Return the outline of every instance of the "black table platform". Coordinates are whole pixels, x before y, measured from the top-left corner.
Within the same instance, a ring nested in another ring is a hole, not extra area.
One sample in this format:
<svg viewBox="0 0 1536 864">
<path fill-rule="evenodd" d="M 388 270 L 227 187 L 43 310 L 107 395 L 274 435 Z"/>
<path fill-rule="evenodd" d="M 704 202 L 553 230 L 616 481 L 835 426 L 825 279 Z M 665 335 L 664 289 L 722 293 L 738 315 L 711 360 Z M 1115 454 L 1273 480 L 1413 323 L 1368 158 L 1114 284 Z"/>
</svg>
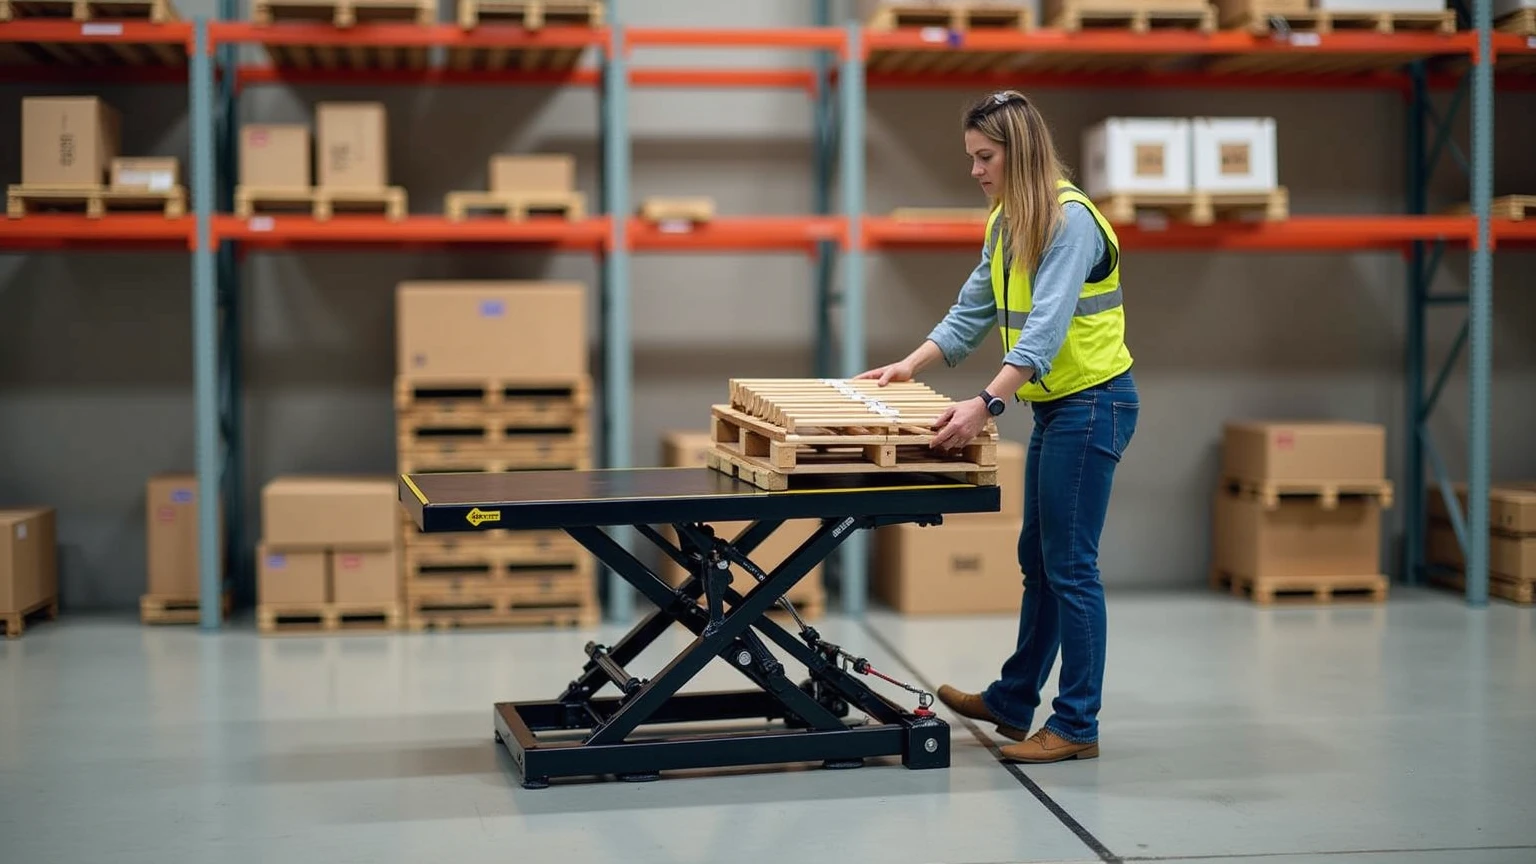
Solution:
<svg viewBox="0 0 1536 864">
<path fill-rule="evenodd" d="M 662 770 L 818 761 L 829 767 L 857 767 L 866 757 L 899 756 L 908 768 L 941 768 L 949 765 L 949 727 L 927 710 L 928 693 L 910 711 L 870 689 L 849 671 L 884 676 L 805 625 L 783 595 L 856 530 L 902 523 L 938 524 L 945 514 L 999 511 L 1000 490 L 925 474 L 812 475 L 786 491 L 766 491 L 709 468 L 646 468 L 613 470 L 403 475 L 399 498 L 418 527 L 427 533 L 511 529 L 562 529 L 646 596 L 657 607 L 611 647 L 588 642 L 582 673 L 554 700 L 495 704 L 495 733 L 520 767 L 526 788 L 541 788 L 556 776 L 614 775 L 627 780 L 655 779 Z M 769 574 L 750 560 L 751 553 L 785 520 L 820 519 L 821 527 Z M 672 587 L 602 529 L 630 525 L 691 574 L 679 587 Z M 674 622 L 692 632 L 696 639 L 647 682 L 630 675 L 624 668 Z M 681 694 L 676 692 L 717 656 L 756 685 L 753 690 Z M 728 720 L 784 721 L 764 730 L 696 732 L 669 738 L 635 734 L 644 726 Z M 789 680 L 764 638 L 807 667 L 810 676 L 798 685 Z M 731 588 L 732 563 L 754 576 L 758 584 L 743 595 Z M 800 627 L 795 636 L 766 615 L 773 606 L 784 606 Z M 736 538 L 716 538 L 708 523 L 751 522 Z M 679 540 L 675 544 L 654 529 L 672 524 Z M 870 718 L 847 723 L 850 705 Z M 618 695 L 596 695 L 611 683 Z"/>
</svg>

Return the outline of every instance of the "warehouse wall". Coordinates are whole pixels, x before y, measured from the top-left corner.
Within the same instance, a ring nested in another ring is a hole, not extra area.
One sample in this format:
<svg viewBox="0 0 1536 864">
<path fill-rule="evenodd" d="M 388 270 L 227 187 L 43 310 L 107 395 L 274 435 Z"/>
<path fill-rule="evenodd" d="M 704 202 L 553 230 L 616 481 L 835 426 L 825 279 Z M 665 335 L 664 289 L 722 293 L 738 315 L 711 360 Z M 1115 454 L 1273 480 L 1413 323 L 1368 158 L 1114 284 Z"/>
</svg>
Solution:
<svg viewBox="0 0 1536 864">
<path fill-rule="evenodd" d="M 1208 511 L 1221 423 L 1228 417 L 1343 417 L 1388 423 L 1392 475 L 1398 478 L 1403 437 L 1404 267 L 1396 255 L 1220 255 L 1141 252 L 1125 260 L 1131 344 L 1145 403 L 1140 429 L 1120 473 L 1101 563 L 1111 587 L 1197 586 L 1205 580 Z M 190 262 L 184 255 L 93 253 L 0 256 L 0 504 L 39 500 L 59 507 L 63 601 L 69 608 L 130 608 L 144 587 L 143 480 L 151 473 L 192 468 Z M 242 269 L 250 532 L 258 531 L 260 483 L 281 472 L 392 471 L 393 286 L 403 278 L 579 278 L 594 286 L 591 334 L 597 339 L 597 263 L 583 255 L 402 253 L 251 254 Z M 637 463 L 654 463 L 663 429 L 702 426 L 730 376 L 810 375 L 814 318 L 812 262 L 795 255 L 654 256 L 634 261 L 635 422 L 631 434 Z M 1081 129 L 1106 115 L 1273 115 L 1279 120 L 1280 172 L 1296 212 L 1395 212 L 1401 209 L 1403 105 L 1389 93 L 1041 90 L 1030 93 L 1046 111 L 1067 160 L 1077 161 Z M 485 158 L 495 150 L 562 150 L 578 154 L 580 187 L 597 203 L 597 100 L 592 92 L 502 88 L 258 88 L 248 90 L 241 104 L 243 121 L 307 121 L 315 101 L 377 98 L 388 105 L 392 176 L 409 190 L 413 211 L 437 211 L 446 190 L 484 187 Z M 724 214 L 801 213 L 812 207 L 811 105 L 802 94 L 783 92 L 641 91 L 632 96 L 636 200 L 651 194 L 712 194 Z M 898 205 L 976 205 L 957 126 L 968 91 L 872 91 L 868 116 L 869 208 L 878 214 Z M 1536 348 L 1528 336 L 1536 305 L 1528 288 L 1531 255 L 1508 253 L 1495 259 L 1494 477 L 1536 476 L 1527 430 L 1536 424 Z M 868 355 L 871 366 L 909 351 L 946 309 L 975 259 L 970 252 L 881 254 L 869 262 Z M 123 111 L 126 152 L 188 156 L 184 87 L 99 89 Z M 717 4 L 694 0 L 629 2 L 634 24 L 808 24 L 807 4 Z M 1530 94 L 1499 96 L 1496 194 L 1536 189 L 1536 166 L 1515 156 L 1536 140 Z M 76 88 L 0 87 L 0 180 L 19 179 L 19 103 L 24 93 L 79 92 Z M 1460 471 L 1465 447 L 1465 387 L 1460 373 L 1448 388 L 1434 431 L 1453 473 Z M 999 356 L 990 343 L 957 370 L 934 370 L 933 385 L 963 397 L 989 379 Z M 796 56 L 644 51 L 635 62 L 792 63 Z M 1450 253 L 1439 287 L 1453 291 L 1466 284 L 1466 256 Z M 1440 353 L 1449 345 L 1460 319 L 1449 309 L 1432 320 Z M 1437 186 L 1436 205 L 1454 201 L 1463 185 L 1449 164 Z M 1008 437 L 1027 439 L 1028 413 L 1014 409 L 1003 420 Z M 185 13 L 213 5 L 178 0 Z"/>
</svg>

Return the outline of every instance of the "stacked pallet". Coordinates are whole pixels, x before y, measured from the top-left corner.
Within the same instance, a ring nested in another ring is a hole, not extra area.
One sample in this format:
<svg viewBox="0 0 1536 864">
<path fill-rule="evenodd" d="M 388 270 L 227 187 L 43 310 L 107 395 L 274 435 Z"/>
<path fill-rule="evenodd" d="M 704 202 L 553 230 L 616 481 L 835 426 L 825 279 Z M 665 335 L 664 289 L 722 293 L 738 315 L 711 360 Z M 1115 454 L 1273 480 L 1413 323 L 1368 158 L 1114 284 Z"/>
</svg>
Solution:
<svg viewBox="0 0 1536 864">
<path fill-rule="evenodd" d="M 787 490 L 796 479 L 816 475 L 864 473 L 933 473 L 963 477 L 967 482 L 996 485 L 997 430 L 990 419 L 975 440 L 955 451 L 935 451 L 933 424 L 954 402 L 920 382 L 900 382 L 881 387 L 871 380 L 807 379 L 732 379 L 730 383 L 730 403 L 712 406 L 713 448 L 706 458 L 709 466 L 769 490 Z"/>
<path fill-rule="evenodd" d="M 56 517 L 53 507 L 31 507 L 18 509 L 0 509 L 0 633 L 9 638 L 20 637 L 29 621 L 57 618 L 59 614 Z"/>
<path fill-rule="evenodd" d="M 1522 605 L 1536 604 L 1536 482 L 1496 483 L 1490 488 L 1488 505 L 1489 523 L 1488 554 L 1489 594 Z M 1437 486 L 1431 485 L 1428 498 L 1429 529 L 1426 541 L 1426 562 L 1434 566 L 1429 579 L 1436 584 L 1458 591 L 1465 589 L 1465 557 L 1452 525 L 1443 494 Z M 1468 500 L 1466 483 L 1454 485 L 1454 492 L 1464 513 Z"/>
<path fill-rule="evenodd" d="M 820 520 L 787 520 L 747 557 L 765 572 L 770 574 L 820 527 Z M 662 439 L 662 462 L 665 467 L 706 468 L 713 443 L 709 431 L 678 431 L 667 432 Z M 819 563 L 784 594 L 804 620 L 812 620 L 825 614 L 827 598 L 823 565 Z M 680 586 L 688 576 L 687 571 L 667 555 L 658 554 L 657 571 L 672 587 Z M 709 525 L 717 537 L 730 541 L 750 526 L 750 522 L 716 522 Z M 734 563 L 731 568 L 732 586 L 738 593 L 745 594 L 755 585 L 755 577 Z M 660 532 L 674 545 L 679 541 L 673 526 L 663 526 Z M 706 605 L 702 596 L 698 603 Z"/>
<path fill-rule="evenodd" d="M 118 111 L 99 97 L 31 97 L 23 99 L 21 133 L 22 183 L 7 186 L 7 218 L 17 219 L 42 210 L 79 211 L 89 218 L 101 218 L 108 212 L 143 210 L 161 213 L 167 218 L 181 218 L 186 212 L 185 188 L 179 182 L 179 161 L 171 157 L 121 157 L 121 118 Z"/>
<path fill-rule="evenodd" d="M 397 290 L 398 361 L 396 395 L 398 471 L 403 474 L 585 469 L 591 466 L 590 404 L 585 288 L 580 283 L 464 281 L 402 283 Z M 400 515 L 397 522 L 404 548 L 403 594 L 409 628 L 532 625 L 595 625 L 598 615 L 595 560 L 565 533 L 466 524 L 463 532 L 423 534 Z"/>
<path fill-rule="evenodd" d="M 1389 586 L 1381 565 L 1381 511 L 1392 504 L 1392 484 L 1385 479 L 1385 433 L 1380 425 L 1342 422 L 1230 422 L 1225 426 L 1219 480 L 1214 503 L 1212 587 L 1265 604 L 1286 598 L 1325 602 L 1348 597 L 1383 602 Z"/>
<path fill-rule="evenodd" d="M 262 492 L 262 535 L 257 548 L 257 628 L 264 634 L 394 630 L 400 628 L 399 563 L 396 523 L 399 507 L 395 481 L 390 477 L 313 476 L 280 476 L 267 483 Z"/>
</svg>

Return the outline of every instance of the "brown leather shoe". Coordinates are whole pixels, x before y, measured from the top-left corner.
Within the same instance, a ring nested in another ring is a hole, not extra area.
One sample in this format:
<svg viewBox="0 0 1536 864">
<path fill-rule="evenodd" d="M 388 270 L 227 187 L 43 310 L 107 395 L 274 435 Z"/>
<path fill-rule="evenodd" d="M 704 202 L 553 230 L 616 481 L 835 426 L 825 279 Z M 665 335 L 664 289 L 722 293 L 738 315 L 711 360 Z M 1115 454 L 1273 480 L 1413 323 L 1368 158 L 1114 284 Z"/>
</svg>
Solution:
<svg viewBox="0 0 1536 864">
<path fill-rule="evenodd" d="M 940 701 L 956 713 L 968 718 L 995 724 L 997 731 L 1002 735 L 1016 741 L 1024 741 L 1028 735 L 1028 731 L 1005 725 L 997 720 L 985 705 L 981 695 L 965 693 L 947 685 L 942 685 L 939 689 L 937 695 Z"/>
<path fill-rule="evenodd" d="M 1097 742 L 1085 743 L 1075 743 L 1069 741 L 1043 727 L 1021 743 L 1000 747 L 1000 753 L 1008 761 L 1031 763 L 1050 763 L 1067 760 L 1095 758 L 1099 756 L 1099 747 Z"/>
</svg>

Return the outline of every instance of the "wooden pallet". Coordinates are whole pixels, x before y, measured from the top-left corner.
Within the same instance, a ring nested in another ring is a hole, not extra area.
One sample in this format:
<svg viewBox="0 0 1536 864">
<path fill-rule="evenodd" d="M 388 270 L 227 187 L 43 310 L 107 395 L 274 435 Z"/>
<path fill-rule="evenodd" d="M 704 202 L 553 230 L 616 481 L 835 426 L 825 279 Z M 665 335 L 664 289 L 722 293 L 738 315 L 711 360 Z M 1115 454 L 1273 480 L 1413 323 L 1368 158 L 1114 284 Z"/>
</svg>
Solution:
<svg viewBox="0 0 1536 864">
<path fill-rule="evenodd" d="M 962 459 L 937 459 L 932 452 L 900 451 L 896 464 L 881 467 L 860 459 L 861 454 L 836 452 L 803 456 L 795 467 L 787 469 L 775 467 L 762 460 L 743 455 L 739 450 L 726 445 L 716 445 L 717 449 L 706 454 L 706 466 L 763 489 L 773 491 L 784 491 L 796 486 L 796 478 L 828 474 L 915 473 L 942 475 L 976 485 L 998 485 L 997 469 Z"/>
<path fill-rule="evenodd" d="M 1283 221 L 1289 217 L 1287 188 L 1281 187 L 1267 192 L 1245 193 L 1211 192 L 1176 193 L 1120 193 L 1108 195 L 1094 201 L 1095 206 L 1113 223 L 1134 223 L 1141 211 L 1151 211 L 1163 217 L 1199 225 L 1214 224 L 1218 219 L 1231 220 L 1256 219 L 1264 221 Z"/>
<path fill-rule="evenodd" d="M 590 569 L 586 572 L 568 572 L 545 576 L 530 576 L 507 579 L 465 578 L 460 579 L 438 578 L 406 579 L 405 586 L 407 601 L 411 609 L 418 612 L 477 611 L 486 614 L 533 608 L 573 609 L 596 603 L 596 588 L 592 573 Z"/>
<path fill-rule="evenodd" d="M 398 604 L 329 604 L 259 604 L 256 611 L 258 631 L 265 634 L 356 632 L 382 632 L 401 629 L 402 607 Z"/>
<path fill-rule="evenodd" d="M 1261 0 L 1249 0 L 1246 10 L 1234 15 L 1229 12 L 1222 20 L 1222 27 L 1247 30 L 1258 35 L 1295 33 L 1326 34 L 1343 31 L 1367 31 L 1386 34 L 1415 31 L 1451 34 L 1456 32 L 1456 14 L 1454 10 L 1397 12 L 1344 12 L 1310 9 L 1304 11 L 1275 9 Z"/>
<path fill-rule="evenodd" d="M 350 27 L 358 23 L 393 22 L 409 22 L 425 26 L 436 22 L 436 6 L 434 0 L 252 0 L 250 21 L 258 26 L 267 26 L 279 21 L 327 21 L 338 27 Z"/>
<path fill-rule="evenodd" d="M 398 512 L 406 546 L 422 550 L 451 552 L 457 550 L 488 546 L 520 551 L 530 559 L 554 560 L 553 556 L 559 555 L 567 559 L 574 559 L 586 555 L 584 548 L 565 531 L 556 529 L 489 529 L 458 532 L 434 532 L 430 534 L 419 532 L 406 509 L 399 507 Z"/>
<path fill-rule="evenodd" d="M 471 30 L 483 21 L 518 24 L 529 30 L 537 30 L 547 25 L 599 28 L 603 23 L 603 4 L 598 0 L 458 0 L 458 20 L 461 27 Z"/>
<path fill-rule="evenodd" d="M 184 217 L 186 213 L 185 188 L 179 185 L 164 190 L 127 190 L 104 186 L 89 187 L 12 185 L 7 188 L 7 217 L 14 219 L 42 210 L 64 210 L 84 213 L 87 218 L 100 219 L 109 211 L 159 211 L 168 219 Z"/>
<path fill-rule="evenodd" d="M 1488 584 L 1488 595 L 1500 598 L 1519 605 L 1536 605 L 1536 580 L 1518 579 L 1490 572 Z M 1430 570 L 1428 577 L 1431 584 L 1460 593 L 1465 593 L 1465 573 L 1445 568 L 1438 567 Z"/>
<path fill-rule="evenodd" d="M 1336 509 L 1341 496 L 1377 498 L 1382 509 L 1390 509 L 1393 505 L 1394 485 L 1386 480 L 1369 482 L 1343 483 L 1327 481 L 1305 482 L 1297 481 L 1291 482 L 1257 481 L 1223 477 L 1222 482 L 1227 490 L 1248 498 L 1260 500 L 1268 511 L 1277 508 L 1281 499 L 1302 498 L 1314 499 L 1319 506 L 1328 510 Z"/>
<path fill-rule="evenodd" d="M 894 221 L 914 223 L 985 223 L 991 212 L 986 208 L 936 208 L 907 207 L 894 209 L 890 216 Z"/>
<path fill-rule="evenodd" d="M 585 198 L 583 193 L 522 193 L 467 191 L 446 192 L 444 208 L 446 218 L 453 223 L 493 215 L 509 221 L 520 222 L 535 218 L 556 218 L 568 221 L 577 221 L 585 218 Z"/>
<path fill-rule="evenodd" d="M 57 596 L 40 601 L 19 611 L 10 613 L 0 613 L 0 628 L 7 638 L 18 638 L 23 635 L 26 625 L 29 621 L 46 620 L 56 620 L 60 614 Z"/>
<path fill-rule="evenodd" d="M 586 440 L 587 423 L 583 413 L 573 423 L 528 425 L 499 419 L 402 415 L 397 416 L 397 443 L 401 449 L 448 446 L 524 450 L 532 441 L 544 453 L 551 442 L 564 443 L 565 439 L 579 439 L 577 443 Z"/>
<path fill-rule="evenodd" d="M 519 626 L 523 625 L 592 627 L 597 624 L 600 614 L 594 581 L 588 576 L 578 585 L 563 588 L 559 593 L 530 586 L 517 586 L 455 592 L 429 586 L 419 589 L 407 599 L 407 625 L 417 631 L 430 627 Z"/>
<path fill-rule="evenodd" d="M 585 470 L 591 467 L 590 448 L 583 447 L 577 452 L 561 458 L 550 457 L 540 460 L 531 460 L 524 456 L 510 456 L 495 454 L 452 452 L 427 452 L 404 451 L 399 454 L 398 463 L 400 472 L 406 474 L 459 473 L 499 473 L 538 470 Z"/>
<path fill-rule="evenodd" d="M 317 221 L 328 221 L 336 212 L 378 212 L 390 221 L 399 221 L 407 215 L 408 196 L 403 187 L 394 186 L 376 190 L 315 187 L 290 188 L 237 186 L 235 193 L 235 215 L 245 220 L 259 214 L 307 212 Z"/>
<path fill-rule="evenodd" d="M 730 408 L 789 433 L 808 427 L 819 430 L 836 430 L 865 436 L 882 434 L 903 436 L 931 434 L 930 426 L 954 401 L 920 382 L 894 382 L 882 387 L 872 380 L 820 379 L 744 379 L 729 380 Z M 904 436 L 899 443 L 923 443 Z M 995 425 L 988 421 L 988 431 L 995 435 Z"/>
<path fill-rule="evenodd" d="M 1524 221 L 1529 210 L 1536 209 L 1536 195 L 1510 195 L 1495 198 L 1490 201 L 1489 216 L 1493 219 L 1507 219 L 1513 221 Z M 1470 202 L 1463 202 L 1446 211 L 1452 215 L 1468 215 L 1472 212 Z M 1525 10 L 1535 13 L 1536 10 Z"/>
<path fill-rule="evenodd" d="M 590 579 L 593 569 L 593 559 L 579 547 L 573 550 L 564 545 L 546 550 L 531 550 L 521 545 L 503 546 L 488 544 L 473 544 L 450 548 L 413 546 L 406 549 L 404 557 L 406 579 L 429 583 L 465 580 L 484 584 L 541 583 L 575 579 Z"/>
<path fill-rule="evenodd" d="M 653 196 L 642 201 L 636 212 L 642 220 L 659 223 L 679 223 L 684 222 L 694 224 L 711 222 L 715 215 L 715 201 L 707 197 L 665 197 Z"/>
<path fill-rule="evenodd" d="M 1028 6 L 1002 7 L 961 2 L 918 4 L 896 2 L 881 6 L 873 11 L 866 23 L 870 30 L 888 31 L 906 27 L 936 27 L 954 31 L 962 31 L 986 29 L 1029 30 L 1032 26 L 1032 16 Z"/>
<path fill-rule="evenodd" d="M 1495 26 L 1498 31 L 1531 37 L 1536 37 L 1536 9 L 1524 8 L 1516 11 L 1499 19 Z"/>
<path fill-rule="evenodd" d="M 1350 600 L 1380 603 L 1386 601 L 1389 581 L 1382 575 L 1324 575 L 1263 577 L 1259 579 L 1218 570 L 1212 572 L 1211 581 L 1214 588 L 1228 591 L 1235 596 L 1249 598 L 1262 606 L 1282 602 L 1304 602 L 1327 603 Z"/>
<path fill-rule="evenodd" d="M 420 459 L 452 458 L 456 457 L 498 459 L 521 464 L 527 467 L 562 467 L 573 462 L 581 455 L 590 450 L 590 436 L 583 431 L 546 432 L 542 430 L 534 430 L 523 434 L 509 435 L 499 440 L 485 441 L 442 441 L 411 439 L 402 435 L 397 440 L 397 448 L 400 455 Z"/>
<path fill-rule="evenodd" d="M 161 625 L 198 624 L 201 619 L 201 605 L 198 597 L 146 594 L 141 596 L 140 605 L 140 615 L 141 623 L 149 625 Z M 222 616 L 228 616 L 232 607 L 232 598 L 226 593 L 221 596 Z"/>
<path fill-rule="evenodd" d="M 1046 9 L 1054 8 L 1054 14 L 1045 13 L 1052 27 L 1068 32 L 1100 28 L 1127 29 L 1137 34 L 1152 30 L 1181 29 L 1210 33 L 1216 30 L 1217 14 L 1215 6 L 1202 2 L 1180 2 L 1176 0 L 1107 0 L 1068 0 L 1058 4 L 1047 4 Z"/>
<path fill-rule="evenodd" d="M 163 23 L 181 20 L 171 0 L 0 0 L 0 21 L 39 18 L 65 18 L 75 21 L 143 20 L 152 23 Z"/>
<path fill-rule="evenodd" d="M 472 440 L 499 440 L 506 437 L 511 429 L 582 432 L 588 425 L 588 408 L 572 399 L 542 399 L 524 404 L 511 403 L 501 408 L 423 408 L 409 409 L 397 413 L 397 429 L 400 435 L 422 440 L 437 438 Z"/>
<path fill-rule="evenodd" d="M 416 411 L 453 412 L 496 411 L 499 416 L 514 415 L 540 423 L 546 418 L 564 416 L 572 405 L 585 410 L 591 401 L 591 376 L 552 378 L 429 376 L 398 376 L 395 383 L 395 408 L 401 412 Z"/>
</svg>

